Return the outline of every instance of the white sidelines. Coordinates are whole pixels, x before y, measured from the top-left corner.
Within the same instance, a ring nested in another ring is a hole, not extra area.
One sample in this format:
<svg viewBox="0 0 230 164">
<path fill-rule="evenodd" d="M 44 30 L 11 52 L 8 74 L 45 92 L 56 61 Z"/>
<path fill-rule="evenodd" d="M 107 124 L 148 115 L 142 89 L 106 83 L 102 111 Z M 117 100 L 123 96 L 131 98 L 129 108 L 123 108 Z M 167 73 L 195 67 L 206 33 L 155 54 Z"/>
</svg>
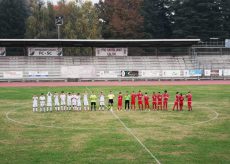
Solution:
<svg viewBox="0 0 230 164">
<path fill-rule="evenodd" d="M 145 152 L 148 152 L 152 158 L 156 161 L 157 164 L 162 164 L 160 162 L 151 152 L 140 140 L 126 125 L 125 124 L 119 117 L 119 116 L 116 115 L 113 111 L 112 109 L 111 112 L 115 118 L 119 120 L 119 121 L 123 126 L 134 138 L 135 139 L 136 139 L 139 144 L 147 151 Z M 87 90 L 89 90 L 92 94 L 92 91 L 87 87 L 86 86 Z M 106 107 L 108 108 L 107 105 Z"/>
</svg>

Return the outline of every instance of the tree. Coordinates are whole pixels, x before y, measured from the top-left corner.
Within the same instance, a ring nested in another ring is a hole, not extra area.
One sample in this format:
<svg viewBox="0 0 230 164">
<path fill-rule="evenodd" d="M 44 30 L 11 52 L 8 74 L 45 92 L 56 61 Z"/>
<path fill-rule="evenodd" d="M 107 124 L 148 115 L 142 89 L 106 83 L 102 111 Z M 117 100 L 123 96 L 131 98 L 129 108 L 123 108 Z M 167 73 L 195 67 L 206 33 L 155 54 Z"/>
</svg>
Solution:
<svg viewBox="0 0 230 164">
<path fill-rule="evenodd" d="M 104 2 L 100 1 L 97 6 L 97 8 L 100 12 L 100 19 L 102 20 L 103 24 L 102 34 L 104 38 L 114 38 L 133 39 L 142 38 L 143 36 L 142 30 L 143 28 L 143 18 L 140 13 L 141 5 L 143 0 L 106 0 Z"/>
<path fill-rule="evenodd" d="M 174 27 L 173 31 L 174 37 L 185 38 L 200 38 L 204 40 L 207 40 L 212 37 L 223 37 L 223 24 L 221 12 L 221 0 L 177 0 L 174 4 L 175 11 L 174 20 Z"/>
<path fill-rule="evenodd" d="M 0 3 L 0 27 L 0 38 L 24 38 L 25 28 L 26 30 L 25 23 L 25 22 L 28 16 L 28 5 L 27 0 L 1 0 Z"/>
<path fill-rule="evenodd" d="M 145 0 L 143 1 L 142 14 L 144 18 L 144 26 L 145 38 L 170 38 L 171 36 L 172 31 L 171 30 L 171 18 L 172 14 L 170 0 Z"/>
<path fill-rule="evenodd" d="M 230 0 L 222 0 L 221 7 L 222 16 L 223 20 L 222 19 L 223 23 L 224 37 L 222 38 L 230 38 Z"/>
</svg>

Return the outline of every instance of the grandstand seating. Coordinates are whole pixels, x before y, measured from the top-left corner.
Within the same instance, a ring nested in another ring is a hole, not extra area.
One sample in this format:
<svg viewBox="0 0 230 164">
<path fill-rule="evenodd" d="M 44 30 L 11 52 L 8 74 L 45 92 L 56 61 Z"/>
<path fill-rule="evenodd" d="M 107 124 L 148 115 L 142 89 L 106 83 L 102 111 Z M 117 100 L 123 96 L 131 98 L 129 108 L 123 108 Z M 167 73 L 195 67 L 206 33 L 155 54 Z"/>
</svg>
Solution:
<svg viewBox="0 0 230 164">
<path fill-rule="evenodd" d="M 55 79 L 62 78 L 61 73 L 61 66 L 83 66 L 87 65 L 95 67 L 97 76 L 99 76 L 99 71 L 108 71 L 119 72 L 122 70 L 134 71 L 145 70 L 187 70 L 200 68 L 203 69 L 230 69 L 230 55 L 208 55 L 202 56 L 199 55 L 195 58 L 188 55 L 182 56 L 138 56 L 116 57 L 94 57 L 85 56 L 69 57 L 38 57 L 16 56 L 11 57 L 7 56 L 0 58 L 0 79 L 3 79 L 3 72 L 10 71 L 23 71 L 24 73 L 23 78 L 28 79 L 30 71 L 47 71 L 49 74 L 48 78 Z"/>
</svg>

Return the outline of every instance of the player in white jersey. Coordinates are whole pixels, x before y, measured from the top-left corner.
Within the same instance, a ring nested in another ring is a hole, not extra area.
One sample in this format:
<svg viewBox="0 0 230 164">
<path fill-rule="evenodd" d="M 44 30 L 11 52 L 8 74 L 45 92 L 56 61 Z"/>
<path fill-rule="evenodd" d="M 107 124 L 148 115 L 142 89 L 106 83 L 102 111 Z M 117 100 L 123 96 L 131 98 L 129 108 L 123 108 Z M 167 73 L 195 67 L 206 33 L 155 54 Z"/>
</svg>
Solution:
<svg viewBox="0 0 230 164">
<path fill-rule="evenodd" d="M 40 98 L 39 96 L 40 104 L 40 112 L 45 112 L 45 102 L 46 98 L 42 92 Z"/>
<path fill-rule="evenodd" d="M 76 111 L 77 103 L 77 95 L 74 93 L 73 92 L 72 98 L 72 102 L 73 110 Z"/>
<path fill-rule="evenodd" d="M 80 93 L 77 93 L 76 100 L 77 98 L 77 110 L 79 111 L 83 110 L 81 108 L 81 97 Z"/>
<path fill-rule="evenodd" d="M 102 91 L 99 97 L 99 110 L 103 110 L 104 112 L 105 102 L 105 97 Z"/>
<path fill-rule="evenodd" d="M 65 111 L 66 109 L 66 93 L 65 95 L 64 91 L 62 91 L 60 96 L 61 102 L 61 111 Z"/>
<path fill-rule="evenodd" d="M 38 108 L 38 96 L 34 95 L 32 98 L 33 102 L 33 112 L 37 112 Z"/>
<path fill-rule="evenodd" d="M 68 93 L 67 98 L 67 110 L 69 110 L 70 111 L 72 107 L 72 97 L 71 93 Z"/>
<path fill-rule="evenodd" d="M 83 96 L 83 103 L 85 112 L 87 110 L 89 110 L 89 108 L 88 95 L 86 91 Z"/>
<path fill-rule="evenodd" d="M 48 91 L 47 98 L 47 113 L 48 111 L 52 112 L 52 94 L 49 92 Z"/>
<path fill-rule="evenodd" d="M 54 94 L 54 102 L 55 110 L 58 111 L 59 111 L 59 107 L 60 109 L 59 105 L 60 107 L 59 100 L 59 95 L 56 91 Z"/>
</svg>

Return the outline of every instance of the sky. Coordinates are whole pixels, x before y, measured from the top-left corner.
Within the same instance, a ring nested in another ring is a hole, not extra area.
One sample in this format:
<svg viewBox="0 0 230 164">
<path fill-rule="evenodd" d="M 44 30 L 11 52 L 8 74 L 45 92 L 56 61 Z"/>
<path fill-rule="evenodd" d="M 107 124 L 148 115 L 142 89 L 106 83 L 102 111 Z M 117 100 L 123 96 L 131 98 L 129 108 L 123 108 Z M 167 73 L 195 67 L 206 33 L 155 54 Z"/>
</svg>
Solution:
<svg viewBox="0 0 230 164">
<path fill-rule="evenodd" d="M 56 2 L 60 0 L 50 0 L 48 1 L 53 1 L 54 4 L 58 3 Z M 94 3 L 96 3 L 100 0 L 90 0 Z M 49 0 L 44 0 L 47 1 Z"/>
</svg>

